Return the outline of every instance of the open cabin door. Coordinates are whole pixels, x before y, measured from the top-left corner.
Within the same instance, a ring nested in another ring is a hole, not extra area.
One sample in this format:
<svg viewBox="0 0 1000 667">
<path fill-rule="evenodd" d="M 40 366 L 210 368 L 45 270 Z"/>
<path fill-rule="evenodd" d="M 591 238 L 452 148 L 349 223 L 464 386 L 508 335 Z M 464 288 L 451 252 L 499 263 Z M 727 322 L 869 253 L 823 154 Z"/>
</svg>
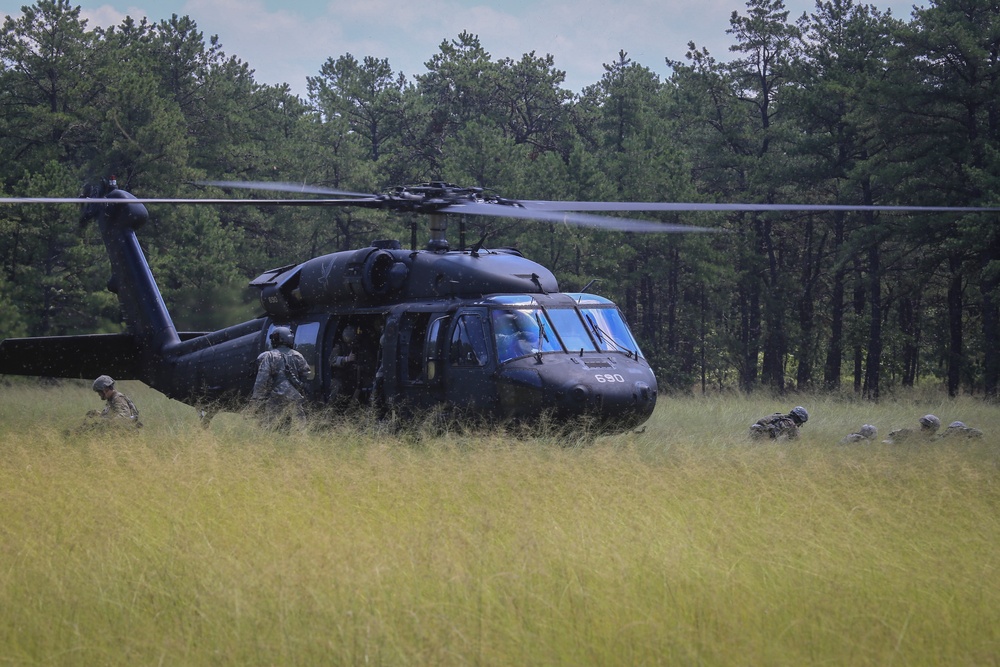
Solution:
<svg viewBox="0 0 1000 667">
<path fill-rule="evenodd" d="M 386 400 L 391 403 L 417 408 L 428 408 L 443 401 L 444 380 L 442 359 L 447 325 L 451 318 L 442 312 L 401 310 L 389 315 L 386 327 L 384 358 L 385 379 L 384 383 Z"/>
</svg>

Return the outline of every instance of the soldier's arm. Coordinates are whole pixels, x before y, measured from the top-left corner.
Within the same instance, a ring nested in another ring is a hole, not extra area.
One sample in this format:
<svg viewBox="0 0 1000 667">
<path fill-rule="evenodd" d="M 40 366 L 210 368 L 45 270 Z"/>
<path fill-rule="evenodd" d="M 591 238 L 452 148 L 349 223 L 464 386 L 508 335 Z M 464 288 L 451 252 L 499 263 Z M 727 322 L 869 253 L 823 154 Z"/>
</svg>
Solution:
<svg viewBox="0 0 1000 667">
<path fill-rule="evenodd" d="M 256 399 L 265 399 L 270 391 L 271 371 L 271 354 L 265 353 L 258 358 L 258 370 L 253 390 L 252 397 Z"/>
<path fill-rule="evenodd" d="M 312 374 L 312 370 L 309 364 L 303 356 L 300 354 L 298 355 L 299 369 L 299 375 L 303 382 L 311 378 Z"/>
</svg>

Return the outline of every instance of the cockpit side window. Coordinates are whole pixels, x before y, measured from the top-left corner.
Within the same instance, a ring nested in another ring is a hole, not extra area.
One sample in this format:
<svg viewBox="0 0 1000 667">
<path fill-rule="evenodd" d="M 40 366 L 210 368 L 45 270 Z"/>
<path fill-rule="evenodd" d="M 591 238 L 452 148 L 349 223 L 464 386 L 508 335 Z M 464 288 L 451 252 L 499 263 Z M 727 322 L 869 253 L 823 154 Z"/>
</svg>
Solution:
<svg viewBox="0 0 1000 667">
<path fill-rule="evenodd" d="M 553 327 L 542 309 L 494 309 L 491 315 L 499 363 L 538 352 L 561 351 L 562 349 Z"/>
<path fill-rule="evenodd" d="M 463 366 L 483 366 L 488 363 L 489 357 L 484 326 L 481 316 L 477 314 L 464 314 L 457 318 L 451 340 L 449 355 L 449 361 L 452 365 Z"/>
</svg>

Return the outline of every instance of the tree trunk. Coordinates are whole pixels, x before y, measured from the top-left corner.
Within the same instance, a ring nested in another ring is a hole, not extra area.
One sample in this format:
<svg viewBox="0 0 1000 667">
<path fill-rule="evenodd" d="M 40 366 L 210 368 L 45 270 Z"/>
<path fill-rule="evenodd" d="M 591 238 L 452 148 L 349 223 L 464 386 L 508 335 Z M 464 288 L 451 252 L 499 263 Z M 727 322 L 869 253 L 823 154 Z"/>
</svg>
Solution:
<svg viewBox="0 0 1000 667">
<path fill-rule="evenodd" d="M 831 329 L 826 360 L 824 368 L 824 388 L 829 391 L 834 391 L 840 388 L 843 357 L 843 345 L 844 291 L 845 270 L 843 264 L 839 264 L 834 274 L 830 306 Z M 835 246 L 835 256 L 839 257 L 844 241 L 844 218 L 843 214 L 838 213 L 835 220 L 834 242 Z"/>
<path fill-rule="evenodd" d="M 901 384 L 905 387 L 913 387 L 917 378 L 919 366 L 919 325 L 917 319 L 919 304 L 912 298 L 907 297 L 900 300 L 899 313 L 899 323 L 900 331 L 903 336 L 902 355 L 902 380 Z"/>
<path fill-rule="evenodd" d="M 739 289 L 741 326 L 740 330 L 741 346 L 740 383 L 741 389 L 748 392 L 756 388 L 758 377 L 758 365 L 760 330 L 759 285 L 754 280 L 742 281 Z"/>
<path fill-rule="evenodd" d="M 758 380 L 758 360 L 760 349 L 761 317 L 760 310 L 761 283 L 753 260 L 760 250 L 756 245 L 760 238 L 752 232 L 744 235 L 744 241 L 756 250 L 754 256 L 743 258 L 744 265 L 738 273 L 742 277 L 738 285 L 738 293 L 740 317 L 740 359 L 739 378 L 740 386 L 743 391 L 749 392 L 756 388 Z"/>
<path fill-rule="evenodd" d="M 784 323 L 784 300 L 778 292 L 779 287 L 779 270 L 777 256 L 775 250 L 770 221 L 765 220 L 756 222 L 761 247 L 767 260 L 766 281 L 764 287 L 764 315 L 765 325 L 761 379 L 763 384 L 784 392 L 784 357 L 787 346 Z"/>
<path fill-rule="evenodd" d="M 950 397 L 956 397 L 959 392 L 961 379 L 963 347 L 962 337 L 963 333 L 962 318 L 963 305 L 961 263 L 959 258 L 951 256 L 949 260 L 950 279 L 947 294 L 949 333 L 949 349 L 947 365 L 947 389 Z"/>
<path fill-rule="evenodd" d="M 881 356 L 882 352 L 882 311 L 880 270 L 880 249 L 877 241 L 873 241 L 868 251 L 869 269 L 869 300 L 871 320 L 869 330 L 867 357 L 865 366 L 864 383 L 862 392 L 864 397 L 874 402 L 879 401 Z"/>
<path fill-rule="evenodd" d="M 865 308 L 865 289 L 863 279 L 863 273 L 860 264 L 860 260 L 855 259 L 855 266 L 856 280 L 853 295 L 853 309 L 855 317 L 859 322 L 863 317 Z M 853 351 L 853 389 L 855 394 L 860 395 L 862 390 L 864 349 L 860 341 L 860 336 L 856 334 Z"/>
<path fill-rule="evenodd" d="M 982 277 L 980 286 L 982 305 L 984 356 L 984 392 L 987 398 L 996 400 L 1000 386 L 1000 304 L 998 304 L 998 287 L 1000 287 L 1000 272 L 989 262 L 1000 262 L 1000 238 L 996 238 L 990 246 L 982 261 Z"/>
<path fill-rule="evenodd" d="M 812 385 L 812 339 L 814 320 L 813 281 L 813 223 L 811 219 L 806 223 L 805 232 L 805 242 L 803 252 L 803 264 L 801 277 L 803 290 L 799 304 L 799 326 L 798 361 L 796 379 L 796 386 L 799 391 L 807 390 Z"/>
</svg>

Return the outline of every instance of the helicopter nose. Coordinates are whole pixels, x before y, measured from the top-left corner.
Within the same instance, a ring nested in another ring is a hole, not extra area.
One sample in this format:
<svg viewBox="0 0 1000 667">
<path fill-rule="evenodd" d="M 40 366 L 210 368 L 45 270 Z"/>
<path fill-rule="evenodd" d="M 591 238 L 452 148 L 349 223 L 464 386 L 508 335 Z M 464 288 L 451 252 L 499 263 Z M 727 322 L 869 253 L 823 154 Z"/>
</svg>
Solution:
<svg viewBox="0 0 1000 667">
<path fill-rule="evenodd" d="M 647 383 L 643 381 L 636 381 L 630 386 L 625 383 L 603 386 L 595 393 L 603 409 L 610 412 L 621 410 L 638 412 L 648 416 L 655 403 L 655 394 Z"/>
<path fill-rule="evenodd" d="M 645 422 L 653 413 L 657 398 L 657 388 L 655 378 L 645 364 L 616 358 L 610 373 L 602 372 L 610 367 L 606 359 L 590 360 L 591 365 L 581 372 L 581 365 L 587 363 L 570 356 L 550 355 L 541 362 L 535 358 L 525 358 L 512 361 L 505 365 L 498 374 L 499 403 L 505 415 L 513 417 L 537 417 L 549 410 L 554 410 L 562 419 L 591 418 L 601 428 L 606 427 L 612 430 L 633 427 Z"/>
<path fill-rule="evenodd" d="M 655 406 L 656 392 L 646 381 L 636 381 L 632 383 L 611 383 L 595 385 L 584 383 L 576 383 L 569 387 L 564 394 L 566 398 L 565 407 L 576 413 L 589 413 L 601 419 L 619 423 L 638 424 L 649 418 Z"/>
<path fill-rule="evenodd" d="M 655 395 L 647 383 L 642 381 L 637 381 L 634 386 L 635 394 L 637 399 L 640 404 L 646 404 L 655 401 Z"/>
</svg>

